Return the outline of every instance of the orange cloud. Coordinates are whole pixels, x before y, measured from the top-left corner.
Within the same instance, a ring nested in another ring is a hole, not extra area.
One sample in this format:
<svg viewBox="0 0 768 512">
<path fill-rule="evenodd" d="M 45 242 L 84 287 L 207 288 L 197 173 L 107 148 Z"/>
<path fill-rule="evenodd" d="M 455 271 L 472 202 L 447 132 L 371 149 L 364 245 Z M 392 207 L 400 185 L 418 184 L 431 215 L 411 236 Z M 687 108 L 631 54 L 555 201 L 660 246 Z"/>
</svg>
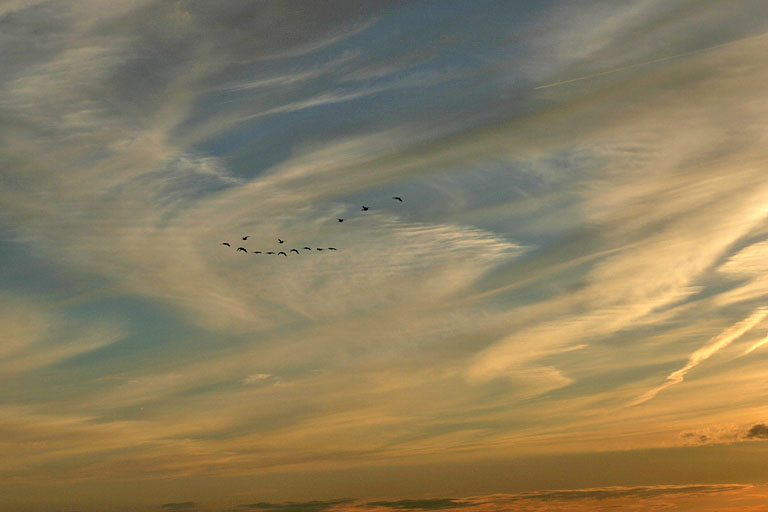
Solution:
<svg viewBox="0 0 768 512">
<path fill-rule="evenodd" d="M 613 487 L 566 490 L 554 490 L 515 494 L 498 494 L 465 498 L 435 498 L 369 502 L 348 500 L 277 503 L 259 503 L 241 506 L 242 510 L 273 512 L 414 512 L 422 511 L 463 512 L 568 512 L 673 510 L 680 511 L 763 511 L 768 497 L 768 487 L 738 484 L 714 485 Z"/>
</svg>

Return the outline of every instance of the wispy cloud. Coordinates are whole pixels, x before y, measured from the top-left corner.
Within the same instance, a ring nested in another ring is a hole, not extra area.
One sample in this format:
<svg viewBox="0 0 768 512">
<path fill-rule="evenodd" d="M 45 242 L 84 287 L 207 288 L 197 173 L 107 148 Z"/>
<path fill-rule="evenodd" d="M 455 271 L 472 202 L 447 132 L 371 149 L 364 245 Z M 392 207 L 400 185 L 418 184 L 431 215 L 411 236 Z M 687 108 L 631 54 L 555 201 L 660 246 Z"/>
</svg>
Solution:
<svg viewBox="0 0 768 512">
<path fill-rule="evenodd" d="M 755 38 L 761 38 L 766 37 L 766 33 L 755 36 L 753 36 L 703 48 L 696 50 L 662 57 L 642 62 L 630 64 L 616 68 L 611 69 L 569 79 L 542 85 L 535 87 L 534 90 L 547 89 L 594 78 L 620 72 L 642 66 L 664 62 L 671 60 L 689 56 L 702 52 L 713 50 L 719 48 L 741 43 L 741 42 Z"/>
<path fill-rule="evenodd" d="M 768 342 L 768 335 L 760 340 L 753 344 L 742 353 L 742 356 L 750 354 L 750 353 L 764 345 L 764 344 Z"/>
<path fill-rule="evenodd" d="M 15 242 L 1 246 L 0 366 L 10 459 L 2 467 L 4 481 L 231 476 L 380 465 L 537 453 L 709 444 L 728 436 L 690 426 L 734 424 L 742 442 L 764 403 L 757 350 L 766 340 L 736 341 L 766 317 L 766 118 L 763 22 L 766 7 L 754 1 L 729 10 L 724 2 L 569 2 L 542 9 L 517 3 L 451 5 L 443 9 L 384 2 L 297 3 L 134 0 L 106 10 L 101 0 L 5 3 L 0 9 L 0 45 L 8 45 L 0 86 L 1 230 Z M 332 511 L 353 507 L 504 510 L 512 500 L 415 499 L 318 503 Z M 698 380 L 688 373 L 731 345 L 753 357 L 729 359 Z M 686 378 L 684 405 L 650 398 Z M 302 254 L 278 259 L 252 253 L 274 249 L 279 237 Z M 246 255 L 220 245 L 249 235 Z M 638 388 L 667 373 L 666 381 L 637 398 Z M 535 85 L 595 77 L 532 92 Z M 262 502 L 277 510 L 316 505 Z"/>
<path fill-rule="evenodd" d="M 657 387 L 646 392 L 630 403 L 630 405 L 638 405 L 652 399 L 661 391 L 673 385 L 683 382 L 685 376 L 688 372 L 713 355 L 730 344 L 762 321 L 768 314 L 768 308 L 758 308 L 748 317 L 729 328 L 725 331 L 711 339 L 708 343 L 693 353 L 689 358 L 687 363 L 681 368 L 673 372 L 666 378 L 666 382 Z"/>
<path fill-rule="evenodd" d="M 0 318 L 3 334 L 4 345 L 0 351 L 0 379 L 8 379 L 39 368 L 52 365 L 109 345 L 124 339 L 129 332 L 119 319 L 110 320 L 104 319 L 100 322 L 93 322 L 82 325 L 75 325 L 57 312 L 53 305 L 39 302 L 32 297 L 6 297 L 0 297 L 0 303 L 4 313 Z"/>
</svg>

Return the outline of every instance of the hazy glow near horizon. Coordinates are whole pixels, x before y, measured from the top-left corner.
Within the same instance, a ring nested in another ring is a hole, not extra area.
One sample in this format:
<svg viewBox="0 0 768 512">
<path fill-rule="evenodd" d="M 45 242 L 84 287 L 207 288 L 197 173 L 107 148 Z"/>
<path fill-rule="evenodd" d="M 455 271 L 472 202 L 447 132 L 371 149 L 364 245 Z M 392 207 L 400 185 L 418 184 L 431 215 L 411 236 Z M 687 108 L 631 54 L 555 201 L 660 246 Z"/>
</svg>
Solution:
<svg viewBox="0 0 768 512">
<path fill-rule="evenodd" d="M 112 510 L 226 510 L 264 502 L 260 510 L 506 510 L 542 510 L 561 499 L 565 511 L 644 501 L 655 507 L 730 507 L 763 499 L 768 472 L 759 462 L 768 444 L 765 365 L 768 318 L 768 68 L 768 5 L 763 1 L 595 0 L 526 2 L 390 1 L 10 0 L 0 5 L 0 497 L 0 508 L 42 510 L 96 506 Z M 547 489 L 581 489 L 578 495 L 543 493 Z"/>
</svg>

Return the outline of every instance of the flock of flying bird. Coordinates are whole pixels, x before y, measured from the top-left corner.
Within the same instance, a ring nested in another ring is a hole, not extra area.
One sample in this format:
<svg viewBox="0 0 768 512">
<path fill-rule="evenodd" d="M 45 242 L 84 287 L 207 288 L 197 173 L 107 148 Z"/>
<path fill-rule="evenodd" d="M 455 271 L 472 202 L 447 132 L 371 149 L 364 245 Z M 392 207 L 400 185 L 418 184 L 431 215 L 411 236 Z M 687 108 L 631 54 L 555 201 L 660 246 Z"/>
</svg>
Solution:
<svg viewBox="0 0 768 512">
<path fill-rule="evenodd" d="M 293 248 L 288 251 L 281 251 L 277 252 L 273 251 L 268 251 L 264 252 L 260 251 L 251 251 L 255 254 L 279 255 L 288 256 L 288 253 L 296 252 L 297 256 L 300 252 L 297 248 Z M 320 248 L 319 247 L 314 249 L 318 251 L 329 250 L 334 251 L 338 250 L 334 247 Z M 236 249 L 236 252 L 241 252 L 246 253 L 249 251 L 244 247 L 241 246 Z M 403 202 L 402 198 L 395 195 L 392 199 Z M 360 211 L 368 211 L 370 208 L 364 205 L 363 205 Z M 221 245 L 231 247 L 231 244 L 227 242 L 222 242 Z M 312 247 L 304 246 L 303 250 L 311 251 Z M 243 241 L 247 241 L 249 235 L 241 237 Z M 344 218 L 339 218 L 336 220 L 340 223 L 344 222 Z M 284 240 L 278 238 L 278 243 L 283 245 Z"/>
</svg>

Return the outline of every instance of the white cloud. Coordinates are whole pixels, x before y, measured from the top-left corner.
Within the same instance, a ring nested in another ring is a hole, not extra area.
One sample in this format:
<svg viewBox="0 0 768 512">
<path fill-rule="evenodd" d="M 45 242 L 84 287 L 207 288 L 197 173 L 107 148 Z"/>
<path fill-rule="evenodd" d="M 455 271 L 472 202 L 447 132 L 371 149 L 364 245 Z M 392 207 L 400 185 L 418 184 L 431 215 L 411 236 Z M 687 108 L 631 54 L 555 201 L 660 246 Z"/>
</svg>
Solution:
<svg viewBox="0 0 768 512">
<path fill-rule="evenodd" d="M 258 373 L 249 375 L 242 380 L 242 383 L 247 385 L 257 383 L 269 379 L 274 376 L 264 373 Z"/>
</svg>

